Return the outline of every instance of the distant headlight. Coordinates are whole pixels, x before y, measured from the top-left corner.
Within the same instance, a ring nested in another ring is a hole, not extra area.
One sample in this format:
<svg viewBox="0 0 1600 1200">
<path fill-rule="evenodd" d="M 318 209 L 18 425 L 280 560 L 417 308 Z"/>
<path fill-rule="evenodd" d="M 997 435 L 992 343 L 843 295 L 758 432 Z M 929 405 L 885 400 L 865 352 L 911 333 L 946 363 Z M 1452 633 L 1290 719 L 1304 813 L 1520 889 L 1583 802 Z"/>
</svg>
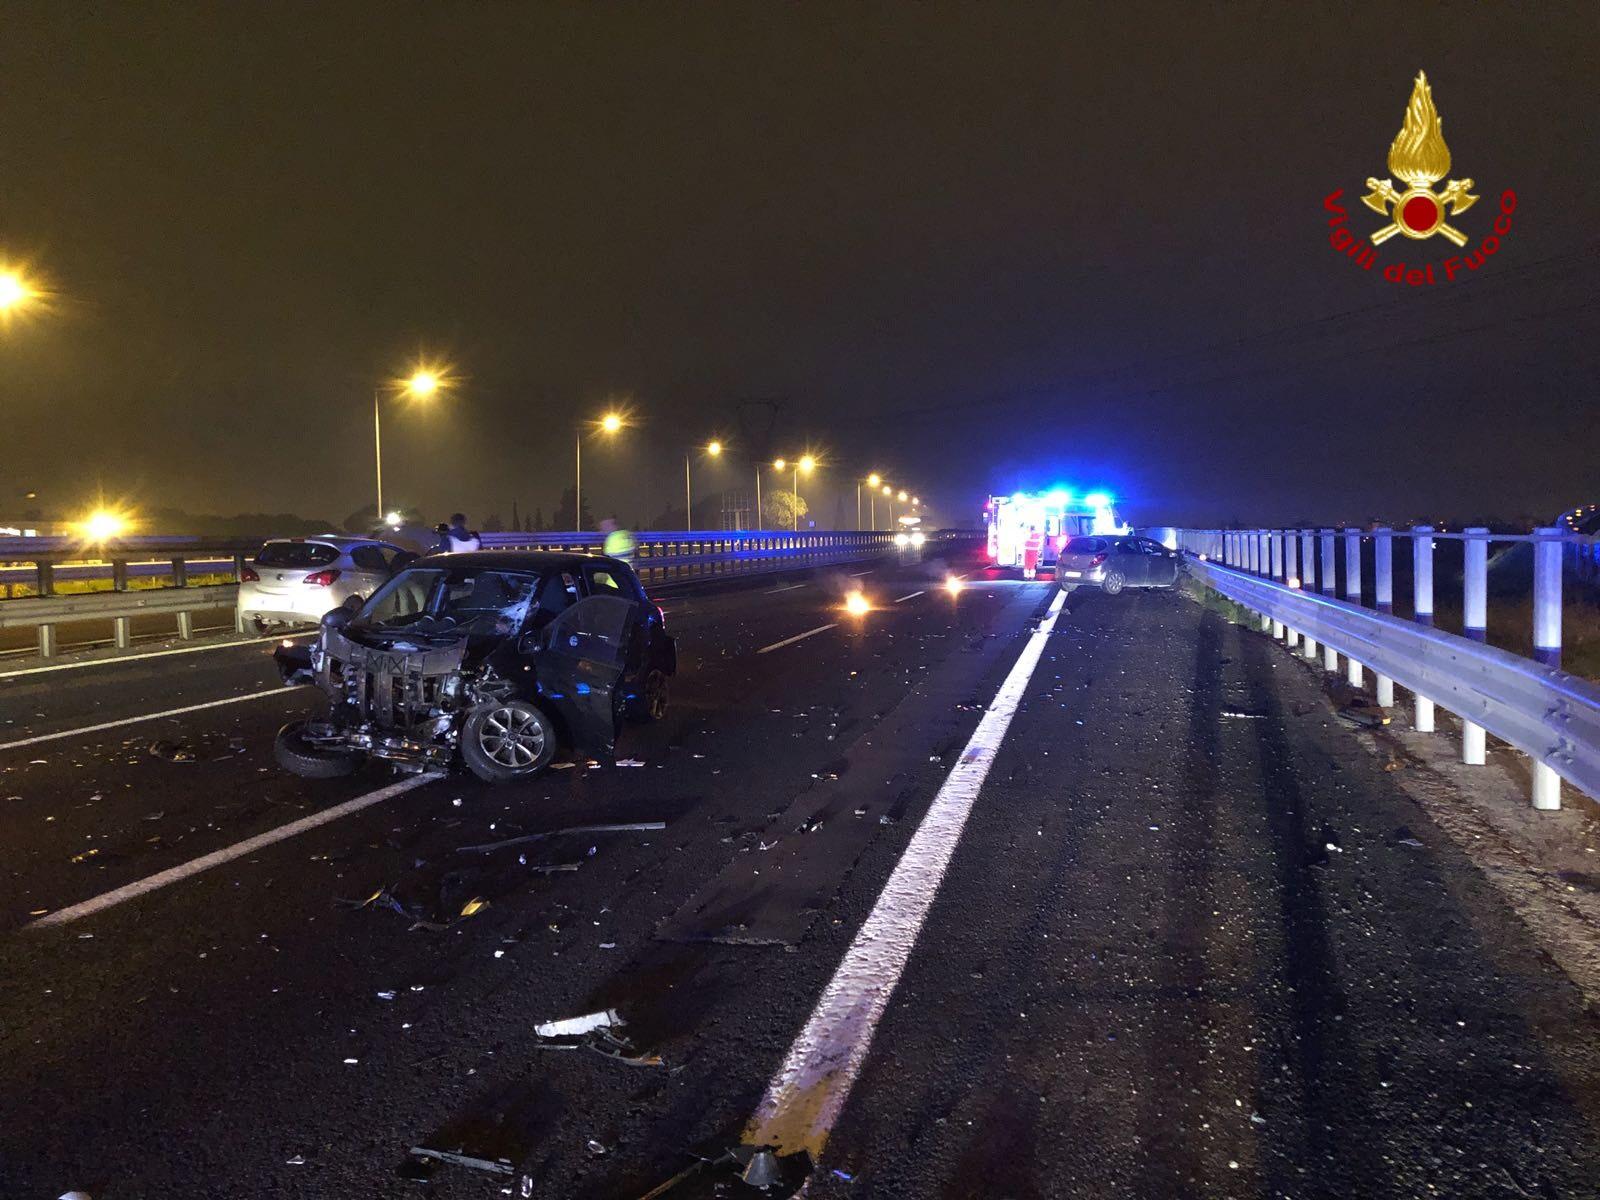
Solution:
<svg viewBox="0 0 1600 1200">
<path fill-rule="evenodd" d="M 905 547 L 911 544 L 911 539 L 905 532 L 895 533 L 894 540 L 894 544 L 898 547 Z"/>
<path fill-rule="evenodd" d="M 914 546 L 921 546 L 925 544 L 926 538 L 924 533 L 920 531 L 913 531 L 910 535 L 910 544 Z"/>
</svg>

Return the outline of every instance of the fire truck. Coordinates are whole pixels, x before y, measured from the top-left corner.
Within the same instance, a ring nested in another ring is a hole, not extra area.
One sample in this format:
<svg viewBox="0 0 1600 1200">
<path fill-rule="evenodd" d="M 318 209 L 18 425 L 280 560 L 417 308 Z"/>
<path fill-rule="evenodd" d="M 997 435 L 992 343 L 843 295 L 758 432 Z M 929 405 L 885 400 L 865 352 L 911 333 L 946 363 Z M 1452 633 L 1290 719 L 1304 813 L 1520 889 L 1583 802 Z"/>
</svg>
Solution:
<svg viewBox="0 0 1600 1200">
<path fill-rule="evenodd" d="M 993 566 L 1004 568 L 1022 567 L 1025 546 L 1030 530 L 1037 529 L 1044 536 L 1040 566 L 1053 563 L 1067 540 L 1074 536 L 1089 534 L 1125 534 L 1129 528 L 1117 515 L 1112 496 L 1103 492 L 1092 492 L 1079 496 L 1066 488 L 1041 492 L 990 496 L 985 505 L 988 559 Z"/>
</svg>

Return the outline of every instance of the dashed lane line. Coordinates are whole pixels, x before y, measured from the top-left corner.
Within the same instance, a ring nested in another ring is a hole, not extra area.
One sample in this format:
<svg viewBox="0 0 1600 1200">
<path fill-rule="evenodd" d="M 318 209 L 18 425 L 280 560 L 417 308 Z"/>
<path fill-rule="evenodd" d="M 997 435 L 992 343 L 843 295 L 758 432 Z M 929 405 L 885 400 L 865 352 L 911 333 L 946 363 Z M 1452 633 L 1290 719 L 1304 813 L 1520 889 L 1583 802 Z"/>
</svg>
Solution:
<svg viewBox="0 0 1600 1200">
<path fill-rule="evenodd" d="M 746 1126 L 743 1137 L 746 1145 L 775 1147 L 781 1155 L 805 1150 L 818 1159 L 866 1058 L 877 1025 L 898 982 L 944 877 L 971 811 L 1063 607 L 1065 593 L 1057 592 L 930 806 L 876 902 Z"/>
<path fill-rule="evenodd" d="M 414 789 L 443 776 L 435 772 L 414 776 L 323 810 L 122 887 L 44 916 L 24 926 L 24 930 L 36 930 L 64 925 L 168 886 L 222 864 L 246 856 L 266 847 Z"/>
<path fill-rule="evenodd" d="M 823 625 L 805 632 L 761 648 L 756 653 L 765 654 L 793 644 L 813 636 L 837 627 L 837 622 Z"/>
<path fill-rule="evenodd" d="M 785 585 L 777 588 L 767 590 L 766 594 L 771 595 L 798 589 L 808 586 L 803 582 Z"/>
<path fill-rule="evenodd" d="M 873 573 L 874 569 L 870 569 L 865 571 L 850 574 L 852 578 L 860 578 Z"/>
<path fill-rule="evenodd" d="M 925 591 L 919 590 L 897 599 L 893 602 L 898 604 L 915 598 L 924 595 Z"/>
<path fill-rule="evenodd" d="M 0 679 L 5 679 L 119 664 L 147 659 L 253 646 L 269 641 L 290 640 L 314 635 L 306 633 L 288 635 L 277 635 L 199 646 L 187 647 L 87 660 L 0 672 Z"/>
<path fill-rule="evenodd" d="M 274 688 L 245 695 L 225 698 L 61 731 L 0 743 L 0 751 L 18 748 L 164 718 L 182 715 L 208 709 L 247 702 L 300 690 L 298 685 Z"/>
</svg>

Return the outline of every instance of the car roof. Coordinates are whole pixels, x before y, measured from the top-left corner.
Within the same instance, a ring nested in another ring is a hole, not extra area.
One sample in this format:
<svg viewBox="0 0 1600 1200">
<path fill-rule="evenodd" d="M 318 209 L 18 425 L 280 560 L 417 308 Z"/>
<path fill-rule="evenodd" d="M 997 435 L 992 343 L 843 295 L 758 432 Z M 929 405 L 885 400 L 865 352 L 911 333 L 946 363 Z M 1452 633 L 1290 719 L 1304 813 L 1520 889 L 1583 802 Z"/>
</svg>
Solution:
<svg viewBox="0 0 1600 1200">
<path fill-rule="evenodd" d="M 554 569 L 570 570 L 588 564 L 602 564 L 609 567 L 626 568 L 626 564 L 608 556 L 566 552 L 515 550 L 462 551 L 460 552 L 431 554 L 418 559 L 411 566 L 485 567 L 504 570 L 543 571 Z"/>
<path fill-rule="evenodd" d="M 336 534 L 320 534 L 316 535 L 275 537 L 266 539 L 263 545 L 282 544 L 296 544 L 305 543 L 330 545 L 345 550 L 365 545 L 393 545 L 378 538 Z"/>
</svg>

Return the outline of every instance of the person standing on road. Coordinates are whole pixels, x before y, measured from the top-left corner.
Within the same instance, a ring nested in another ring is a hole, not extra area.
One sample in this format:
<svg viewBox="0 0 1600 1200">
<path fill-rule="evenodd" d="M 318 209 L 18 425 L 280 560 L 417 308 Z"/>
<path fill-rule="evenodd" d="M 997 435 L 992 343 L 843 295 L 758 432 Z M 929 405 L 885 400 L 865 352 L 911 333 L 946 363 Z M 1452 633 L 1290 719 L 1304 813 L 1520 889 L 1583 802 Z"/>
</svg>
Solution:
<svg viewBox="0 0 1600 1200">
<path fill-rule="evenodd" d="M 1025 540 L 1023 562 L 1025 579 L 1032 580 L 1036 578 L 1043 547 L 1043 535 L 1036 527 L 1030 526 Z"/>
<path fill-rule="evenodd" d="M 473 551 L 481 548 L 481 540 L 476 531 L 471 531 L 466 528 L 466 515 L 458 512 L 452 515 L 448 526 L 439 526 L 440 539 L 439 552 L 452 552 Z"/>
<path fill-rule="evenodd" d="M 607 517 L 600 522 L 600 530 L 604 533 L 603 552 L 608 556 L 627 562 L 631 562 L 635 549 L 635 540 L 631 532 L 620 526 L 614 517 Z"/>
</svg>

